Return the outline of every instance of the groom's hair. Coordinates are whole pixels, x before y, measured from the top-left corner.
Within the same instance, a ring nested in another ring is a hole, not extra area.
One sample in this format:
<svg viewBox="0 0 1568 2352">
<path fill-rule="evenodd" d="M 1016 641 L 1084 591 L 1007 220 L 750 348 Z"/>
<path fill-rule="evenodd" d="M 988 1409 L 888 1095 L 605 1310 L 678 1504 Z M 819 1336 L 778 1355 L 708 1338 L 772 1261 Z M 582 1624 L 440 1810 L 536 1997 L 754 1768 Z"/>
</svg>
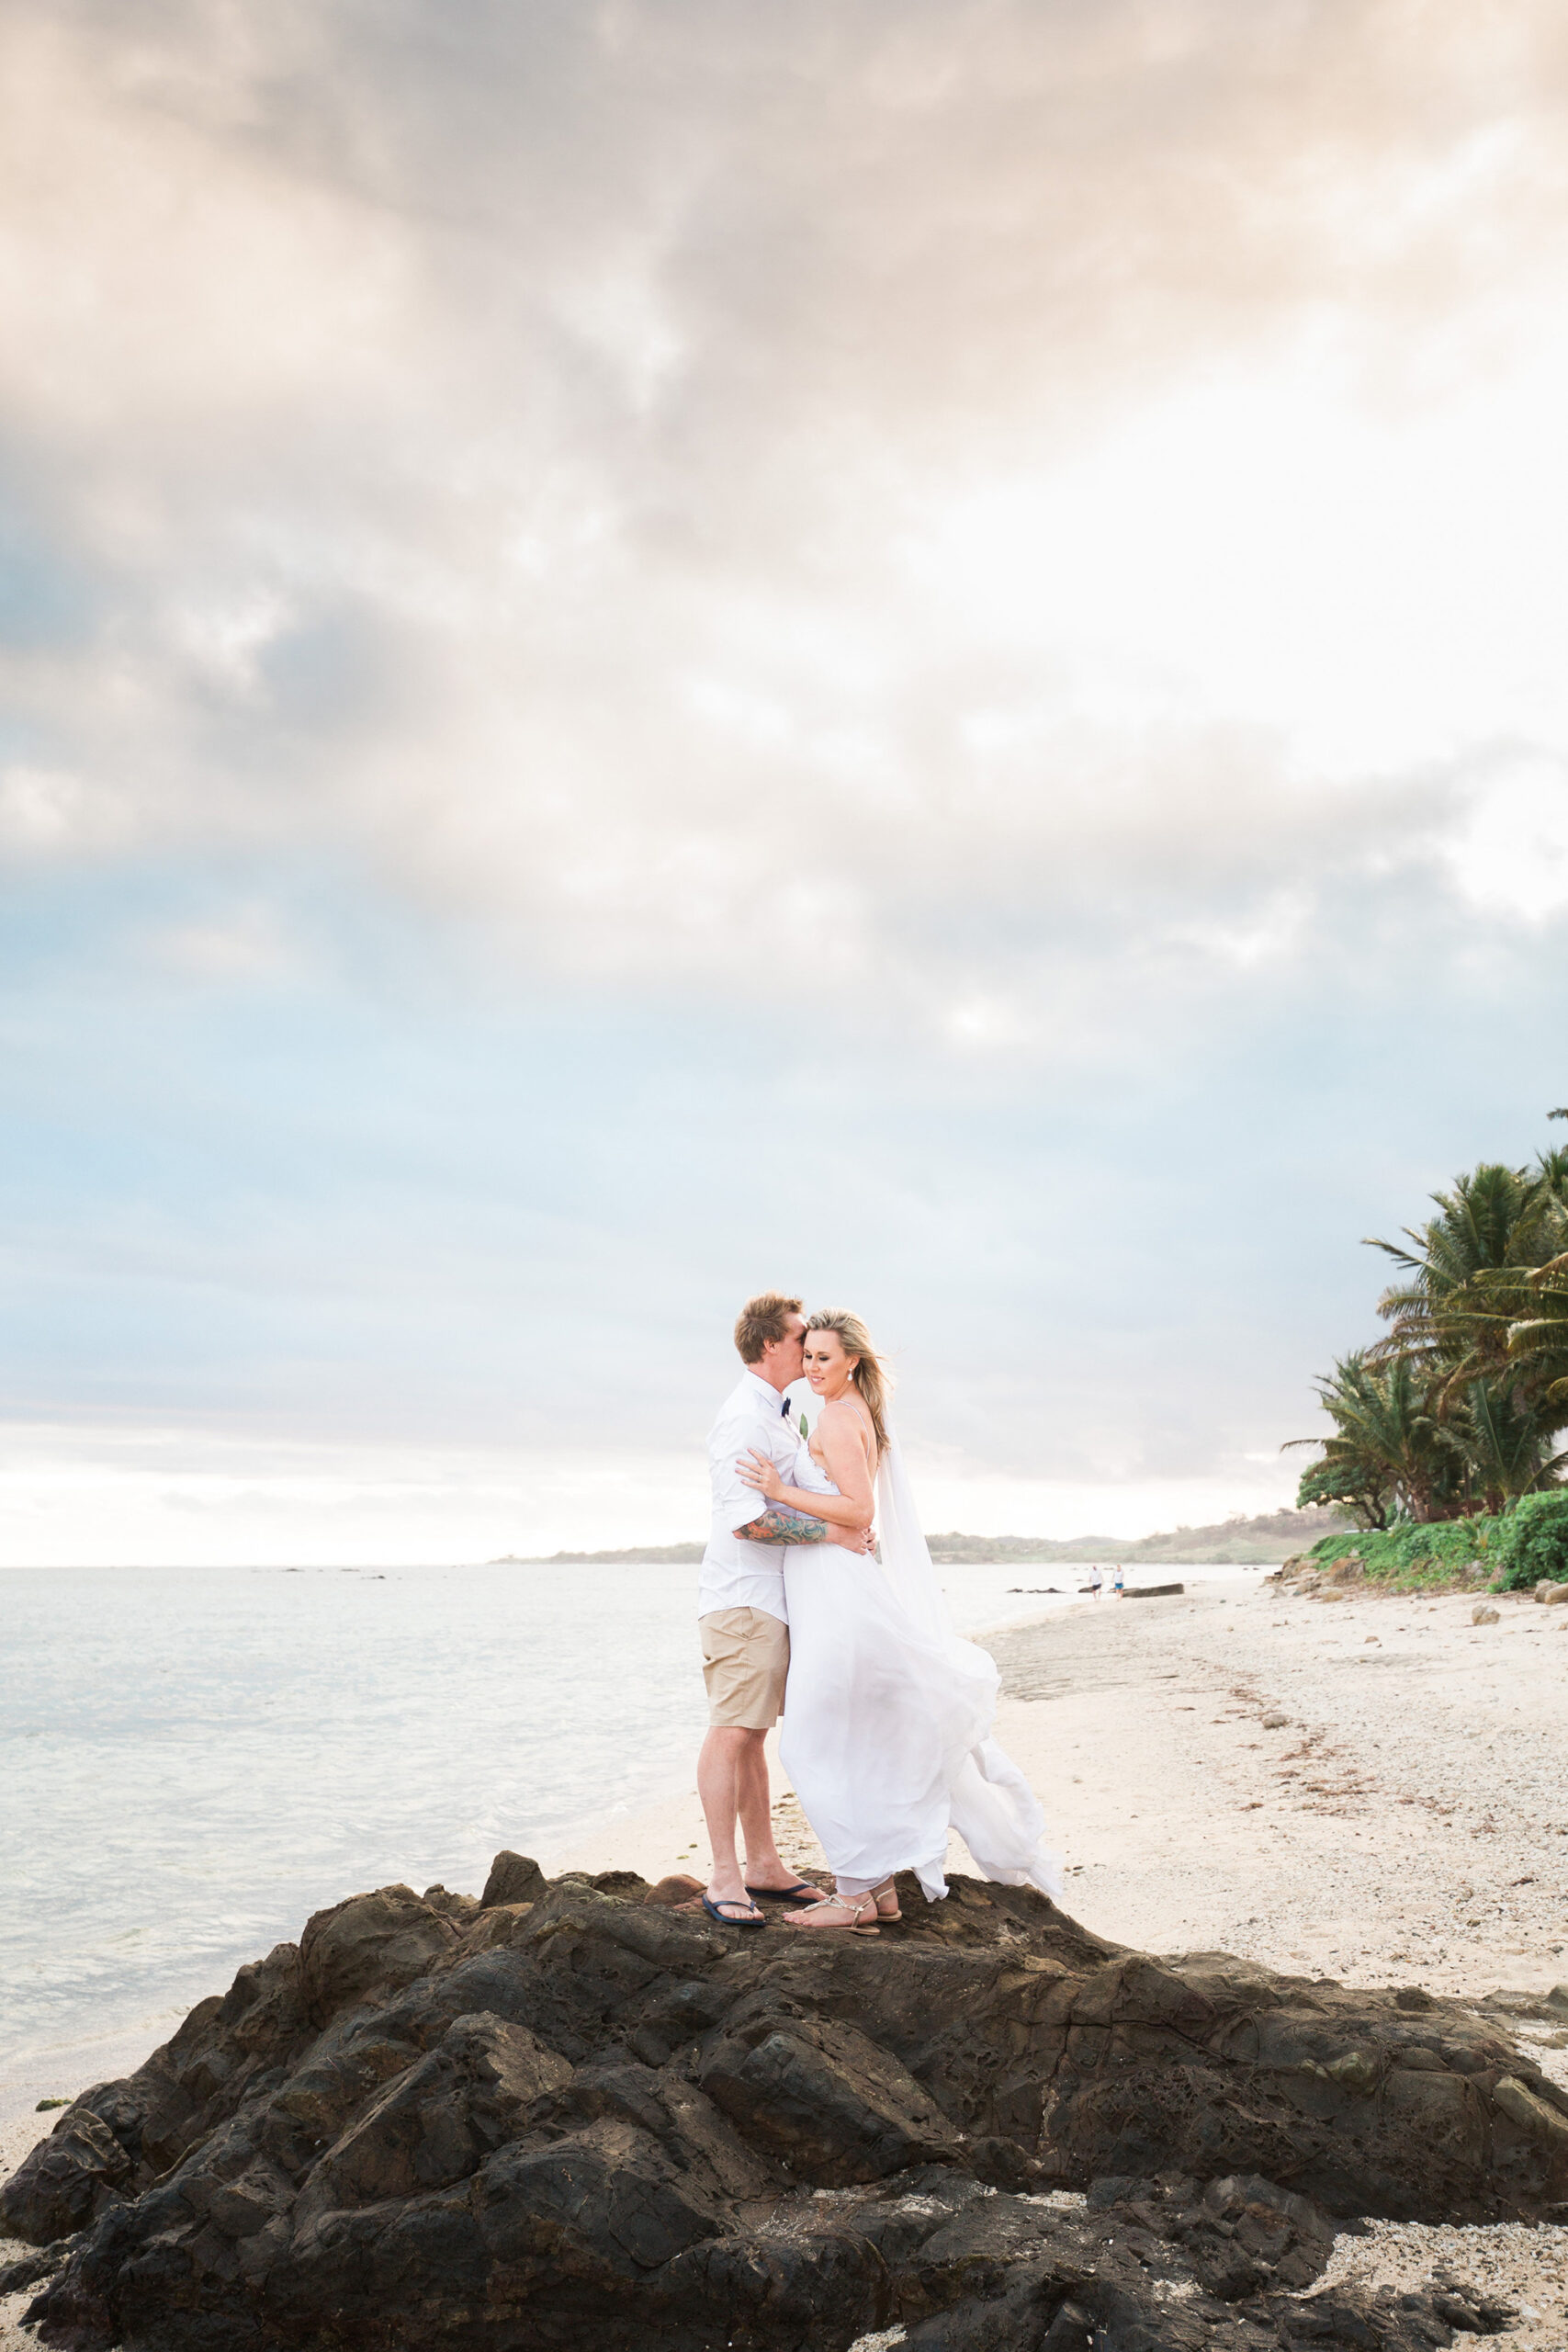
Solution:
<svg viewBox="0 0 1568 2352">
<path fill-rule="evenodd" d="M 802 1300 L 769 1291 L 748 1300 L 735 1325 L 735 1344 L 743 1363 L 749 1365 L 760 1361 L 767 1345 L 786 1338 L 789 1317 L 802 1312 Z"/>
</svg>

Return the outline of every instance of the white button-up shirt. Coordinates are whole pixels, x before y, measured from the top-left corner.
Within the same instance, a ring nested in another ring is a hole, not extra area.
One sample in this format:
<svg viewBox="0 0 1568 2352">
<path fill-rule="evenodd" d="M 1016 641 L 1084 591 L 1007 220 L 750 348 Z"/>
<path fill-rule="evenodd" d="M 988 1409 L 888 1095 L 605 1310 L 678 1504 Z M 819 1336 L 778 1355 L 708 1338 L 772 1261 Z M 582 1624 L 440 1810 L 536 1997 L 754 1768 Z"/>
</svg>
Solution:
<svg viewBox="0 0 1568 2352">
<path fill-rule="evenodd" d="M 784 1547 L 739 1539 L 733 1531 L 754 1521 L 769 1508 L 761 1495 L 739 1478 L 738 1465 L 752 1447 L 773 1461 L 785 1483 L 791 1485 L 799 1442 L 798 1425 L 776 1389 L 748 1369 L 720 1410 L 708 1437 L 713 1507 L 710 1534 L 700 1572 L 698 1614 L 749 1606 L 788 1623 L 783 1569 Z"/>
</svg>

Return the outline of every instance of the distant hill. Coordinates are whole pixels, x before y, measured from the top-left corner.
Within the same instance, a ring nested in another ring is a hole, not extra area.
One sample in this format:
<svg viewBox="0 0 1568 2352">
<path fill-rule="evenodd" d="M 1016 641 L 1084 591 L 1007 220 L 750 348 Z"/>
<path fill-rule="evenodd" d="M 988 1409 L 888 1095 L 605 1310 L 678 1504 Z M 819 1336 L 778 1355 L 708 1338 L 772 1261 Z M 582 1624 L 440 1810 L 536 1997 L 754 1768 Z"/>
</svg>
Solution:
<svg viewBox="0 0 1568 2352">
<path fill-rule="evenodd" d="M 695 1564 L 701 1561 L 705 1546 L 700 1542 L 691 1542 L 661 1546 L 652 1545 L 630 1548 L 583 1552 L 561 1551 L 543 1558 L 510 1555 L 489 1565 L 675 1564 Z"/>
<path fill-rule="evenodd" d="M 1248 1518 L 1238 1514 L 1222 1522 L 1198 1527 L 1181 1526 L 1135 1540 L 1098 1535 L 1058 1541 L 1042 1538 L 966 1536 L 959 1533 L 933 1534 L 929 1540 L 933 1560 L 943 1564 L 1035 1562 L 1199 1565 L 1270 1565 L 1279 1563 L 1328 1533 L 1348 1526 L 1348 1521 L 1329 1510 L 1286 1509 Z"/>
<path fill-rule="evenodd" d="M 1139 1539 L 1093 1535 L 1062 1541 L 1043 1538 L 968 1536 L 955 1532 L 929 1538 L 933 1560 L 942 1564 L 1046 1563 L 1273 1565 L 1305 1548 L 1324 1535 L 1348 1527 L 1351 1522 L 1329 1510 L 1284 1509 L 1250 1518 L 1238 1515 L 1219 1523 L 1196 1528 L 1184 1526 Z M 701 1561 L 704 1547 L 699 1542 L 587 1552 L 560 1552 L 541 1560 L 510 1555 L 491 1565 L 694 1564 Z"/>
</svg>

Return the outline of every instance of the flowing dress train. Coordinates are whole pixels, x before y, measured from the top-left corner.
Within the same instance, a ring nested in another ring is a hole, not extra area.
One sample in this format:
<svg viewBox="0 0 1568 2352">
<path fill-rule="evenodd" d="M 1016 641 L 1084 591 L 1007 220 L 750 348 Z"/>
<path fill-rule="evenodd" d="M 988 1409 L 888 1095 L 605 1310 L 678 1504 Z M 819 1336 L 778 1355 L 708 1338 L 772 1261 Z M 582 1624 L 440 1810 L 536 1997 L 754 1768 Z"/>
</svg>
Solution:
<svg viewBox="0 0 1568 2352">
<path fill-rule="evenodd" d="M 956 1829 L 984 1877 L 1060 1894 L 1059 1866 L 1044 1849 L 1043 1811 L 1021 1771 L 992 1736 L 999 1673 L 990 1655 L 955 1634 L 919 1528 L 895 1437 L 883 1458 L 876 1485 L 881 1560 L 831 1544 L 791 1548 L 784 1556 L 791 1652 L 779 1753 L 812 1828 L 845 1893 L 866 1891 L 897 1870 L 913 1869 L 929 1900 L 943 1898 L 949 1832 Z M 793 1479 L 795 1486 L 822 1494 L 839 1491 L 803 1443 Z"/>
</svg>

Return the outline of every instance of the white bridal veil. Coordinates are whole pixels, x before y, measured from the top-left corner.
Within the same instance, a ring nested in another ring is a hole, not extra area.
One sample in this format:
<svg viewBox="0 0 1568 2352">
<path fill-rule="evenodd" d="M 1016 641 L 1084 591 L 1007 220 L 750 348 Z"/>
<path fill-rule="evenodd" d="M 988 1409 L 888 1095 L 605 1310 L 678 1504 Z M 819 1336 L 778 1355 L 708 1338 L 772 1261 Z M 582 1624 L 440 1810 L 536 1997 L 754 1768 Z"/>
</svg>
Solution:
<svg viewBox="0 0 1568 2352">
<path fill-rule="evenodd" d="M 1060 1894 L 1060 1860 L 1043 1848 L 1043 1812 L 1024 1777 L 993 1736 L 999 1673 L 988 1652 L 958 1636 L 920 1526 L 897 1436 L 891 1430 L 877 1476 L 877 1524 L 883 1570 L 919 1645 L 928 1652 L 951 1795 L 951 1820 L 983 1874 L 1006 1884 L 1032 1884 L 1054 1898 Z M 920 1881 L 931 1900 L 946 1893 L 945 1879 L 935 1865 L 919 1869 Z"/>
</svg>

